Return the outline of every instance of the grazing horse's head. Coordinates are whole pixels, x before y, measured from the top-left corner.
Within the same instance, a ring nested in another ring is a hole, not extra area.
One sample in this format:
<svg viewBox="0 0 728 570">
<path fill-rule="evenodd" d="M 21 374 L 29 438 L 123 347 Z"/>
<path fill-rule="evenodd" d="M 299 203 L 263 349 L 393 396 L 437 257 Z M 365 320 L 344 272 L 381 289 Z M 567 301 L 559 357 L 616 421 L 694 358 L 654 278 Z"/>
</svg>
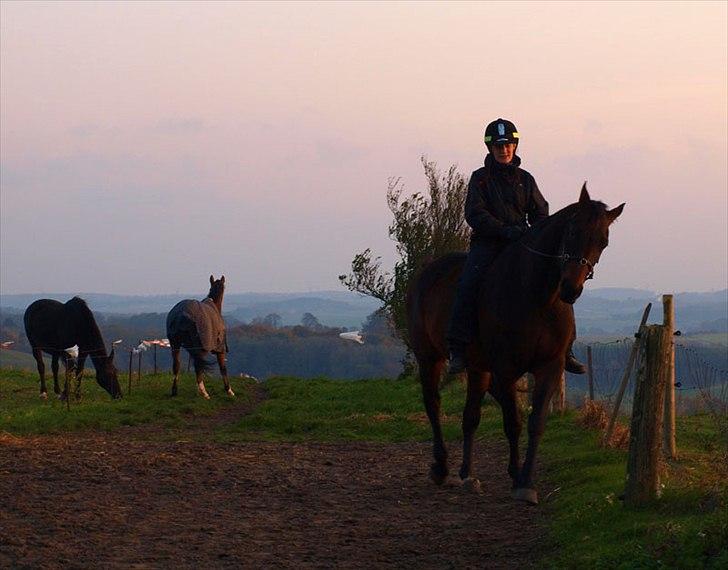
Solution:
<svg viewBox="0 0 728 570">
<path fill-rule="evenodd" d="M 96 372 L 96 379 L 98 384 L 111 395 L 113 399 L 118 399 L 122 397 L 121 389 L 118 379 L 118 372 L 113 362 L 115 352 L 113 348 L 109 356 L 102 357 L 103 361 L 102 365 L 97 367 Z"/>
<path fill-rule="evenodd" d="M 570 219 L 566 226 L 562 242 L 562 266 L 559 297 L 564 302 L 572 304 L 578 299 L 582 292 L 586 280 L 592 278 L 594 271 L 594 267 L 598 262 L 602 252 L 608 245 L 609 233 L 609 227 L 623 211 L 624 203 L 609 211 L 603 203 L 591 200 L 585 183 L 582 188 L 575 215 Z"/>
</svg>

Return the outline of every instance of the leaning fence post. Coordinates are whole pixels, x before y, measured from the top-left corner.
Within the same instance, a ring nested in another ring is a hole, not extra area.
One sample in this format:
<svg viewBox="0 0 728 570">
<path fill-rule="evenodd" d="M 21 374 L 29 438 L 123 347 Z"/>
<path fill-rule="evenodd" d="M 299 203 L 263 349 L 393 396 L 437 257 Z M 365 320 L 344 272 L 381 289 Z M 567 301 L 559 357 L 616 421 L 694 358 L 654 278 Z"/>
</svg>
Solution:
<svg viewBox="0 0 728 570">
<path fill-rule="evenodd" d="M 594 402 L 594 384 L 592 358 L 592 349 L 590 345 L 587 345 L 586 349 L 587 351 L 587 367 L 588 377 L 589 395 L 589 399 Z"/>
<path fill-rule="evenodd" d="M 667 335 L 667 328 L 662 325 L 652 325 L 644 327 L 640 366 L 638 370 L 631 423 L 625 494 L 625 503 L 634 506 L 639 505 L 659 497 L 661 493 L 659 471 L 660 467 L 665 388 L 667 379 L 665 360 L 671 338 Z"/>
<path fill-rule="evenodd" d="M 556 391 L 553 395 L 549 407 L 549 412 L 552 413 L 556 412 L 563 413 L 566 409 L 566 396 L 565 373 L 562 373 L 561 377 L 560 377 Z"/>
<path fill-rule="evenodd" d="M 665 396 L 664 424 L 663 433 L 663 452 L 666 457 L 675 460 L 677 456 L 675 436 L 675 365 L 674 342 L 673 338 L 674 330 L 674 312 L 673 295 L 667 294 L 663 296 L 663 326 L 667 329 L 668 339 L 668 344 L 665 364 L 667 377 L 667 384 Z"/>
<path fill-rule="evenodd" d="M 608 444 L 611 440 L 612 435 L 623 397 L 640 345 L 642 331 L 648 318 L 652 304 L 648 303 L 643 313 L 639 329 L 632 347 L 624 374 L 621 381 L 608 427 L 603 440 L 603 444 Z"/>
</svg>

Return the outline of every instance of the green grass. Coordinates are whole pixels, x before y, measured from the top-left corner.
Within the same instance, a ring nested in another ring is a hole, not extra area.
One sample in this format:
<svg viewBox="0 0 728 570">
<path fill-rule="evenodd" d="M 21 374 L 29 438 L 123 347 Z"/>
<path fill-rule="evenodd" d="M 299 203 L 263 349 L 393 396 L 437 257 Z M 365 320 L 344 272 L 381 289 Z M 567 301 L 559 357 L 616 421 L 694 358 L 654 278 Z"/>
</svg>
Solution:
<svg viewBox="0 0 728 570">
<path fill-rule="evenodd" d="M 141 383 L 133 382 L 131 396 L 128 392 L 128 379 L 125 374 L 120 376 L 124 399 L 114 400 L 96 383 L 93 370 L 87 371 L 82 384 L 82 398 L 78 403 L 72 398 L 70 409 L 54 395 L 52 379 L 47 384 L 49 393 L 46 401 L 39 399 L 38 374 L 19 370 L 2 370 L 0 374 L 0 431 L 20 435 L 57 433 L 84 430 L 99 430 L 106 431 L 125 426 L 131 426 L 156 422 L 167 428 L 181 427 L 194 415 L 208 415 L 231 403 L 230 399 L 225 396 L 221 379 L 214 377 L 205 382 L 212 399 L 207 401 L 197 395 L 194 375 L 183 375 L 179 382 L 179 395 L 175 398 L 170 397 L 171 374 L 163 374 L 143 376 Z M 241 380 L 231 379 L 233 388 L 239 397 L 245 397 L 246 391 Z"/>
<path fill-rule="evenodd" d="M 705 449 L 715 449 L 716 434 L 708 417 L 679 418 L 677 440 L 682 458 L 671 465 L 663 481 L 665 485 L 663 496 L 651 505 L 638 509 L 626 508 L 618 498 L 624 489 L 627 452 L 601 449 L 598 445 L 598 435 L 576 426 L 573 412 L 562 417 L 551 417 L 542 445 L 541 455 L 546 467 L 548 479 L 559 488 L 547 506 L 551 528 L 551 548 L 544 566 L 556 568 L 719 568 L 728 565 L 728 494 L 725 480 L 710 462 L 722 460 L 719 454 L 709 453 Z"/>
<path fill-rule="evenodd" d="M 301 380 L 290 378 L 273 378 L 266 382 L 268 397 L 253 414 L 244 418 L 239 423 L 226 427 L 219 435 L 224 440 L 310 441 L 375 441 L 380 442 L 425 441 L 431 438 L 431 430 L 423 408 L 420 385 L 411 380 L 395 380 L 335 381 L 323 379 Z M 464 403 L 464 390 L 458 383 L 445 388 L 442 395 L 443 428 L 446 439 L 460 438 L 460 419 Z M 500 411 L 492 408 L 489 421 L 495 421 L 494 416 L 500 418 Z"/>
</svg>

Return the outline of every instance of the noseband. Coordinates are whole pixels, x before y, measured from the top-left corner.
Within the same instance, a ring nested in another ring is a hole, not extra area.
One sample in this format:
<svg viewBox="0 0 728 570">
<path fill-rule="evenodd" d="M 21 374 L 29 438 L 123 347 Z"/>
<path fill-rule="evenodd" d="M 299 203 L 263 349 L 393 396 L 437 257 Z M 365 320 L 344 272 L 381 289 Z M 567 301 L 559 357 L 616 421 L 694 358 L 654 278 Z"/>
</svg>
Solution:
<svg viewBox="0 0 728 570">
<path fill-rule="evenodd" d="M 540 256 L 561 261 L 562 270 L 565 264 L 570 261 L 576 262 L 583 266 L 587 266 L 589 270 L 585 279 L 586 280 L 593 279 L 595 270 L 594 265 L 587 258 L 574 255 L 565 252 L 565 237 L 568 232 L 564 232 L 564 237 L 562 237 L 560 249 L 561 253 L 557 255 L 544 253 L 534 249 L 522 242 L 521 245 L 530 252 Z"/>
</svg>

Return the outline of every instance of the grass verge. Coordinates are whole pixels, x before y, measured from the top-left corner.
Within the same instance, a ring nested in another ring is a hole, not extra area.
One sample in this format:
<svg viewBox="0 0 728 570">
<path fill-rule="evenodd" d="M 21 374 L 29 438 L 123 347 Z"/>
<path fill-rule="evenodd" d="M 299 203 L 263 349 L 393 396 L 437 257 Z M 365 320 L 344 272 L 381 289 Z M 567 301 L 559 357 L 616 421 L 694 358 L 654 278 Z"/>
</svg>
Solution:
<svg viewBox="0 0 728 570">
<path fill-rule="evenodd" d="M 131 426 L 157 422 L 161 427 L 176 428 L 182 427 L 193 416 L 211 414 L 234 401 L 226 397 L 220 378 L 211 378 L 205 383 L 212 400 L 206 401 L 197 395 L 194 375 L 182 375 L 178 384 L 180 392 L 175 399 L 170 396 L 171 374 L 143 375 L 141 382 L 133 381 L 131 394 L 128 393 L 128 377 L 120 374 L 120 382 L 125 396 L 120 400 L 113 400 L 96 382 L 92 372 L 88 371 L 82 383 L 82 397 L 80 401 L 71 400 L 70 410 L 53 393 L 52 378 L 48 385 L 49 391 L 48 400 L 40 400 L 37 373 L 18 370 L 2 370 L 0 374 L 0 432 L 8 432 L 17 435 L 44 434 L 84 430 L 95 430 L 108 431 L 123 426 Z M 232 385 L 239 398 L 245 397 L 246 391 L 243 381 L 231 378 Z"/>
</svg>

